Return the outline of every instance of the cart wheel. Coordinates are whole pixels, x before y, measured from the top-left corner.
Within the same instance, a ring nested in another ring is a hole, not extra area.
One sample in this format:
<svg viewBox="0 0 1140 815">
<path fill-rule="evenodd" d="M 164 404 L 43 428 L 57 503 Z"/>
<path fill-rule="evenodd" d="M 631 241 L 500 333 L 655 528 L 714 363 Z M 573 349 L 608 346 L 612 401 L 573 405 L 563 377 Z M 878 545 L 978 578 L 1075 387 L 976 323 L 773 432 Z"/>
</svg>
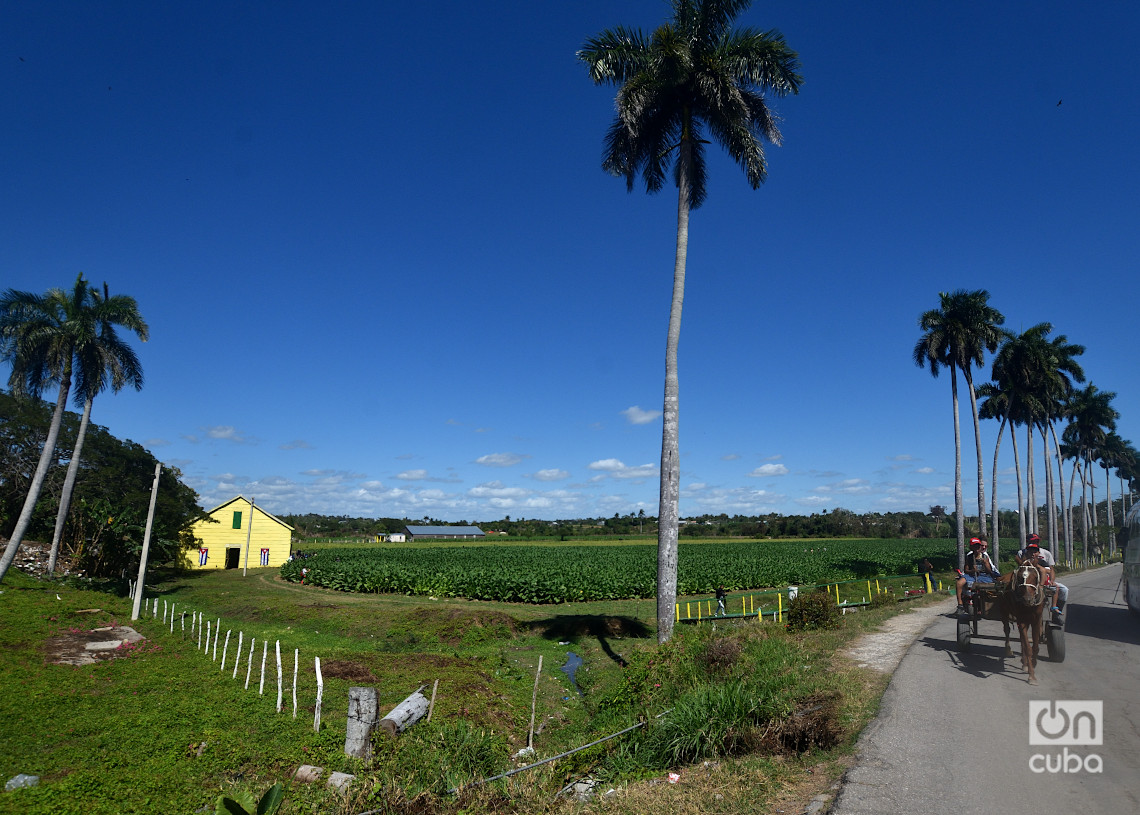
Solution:
<svg viewBox="0 0 1140 815">
<path fill-rule="evenodd" d="M 1048 649 L 1050 661 L 1058 663 L 1064 662 L 1066 656 L 1064 629 L 1060 626 L 1051 623 L 1047 625 L 1047 631 L 1045 639 Z"/>
<path fill-rule="evenodd" d="M 971 651 L 971 625 L 969 621 L 965 621 L 959 620 L 957 627 L 957 640 L 960 651 L 967 653 Z"/>
</svg>

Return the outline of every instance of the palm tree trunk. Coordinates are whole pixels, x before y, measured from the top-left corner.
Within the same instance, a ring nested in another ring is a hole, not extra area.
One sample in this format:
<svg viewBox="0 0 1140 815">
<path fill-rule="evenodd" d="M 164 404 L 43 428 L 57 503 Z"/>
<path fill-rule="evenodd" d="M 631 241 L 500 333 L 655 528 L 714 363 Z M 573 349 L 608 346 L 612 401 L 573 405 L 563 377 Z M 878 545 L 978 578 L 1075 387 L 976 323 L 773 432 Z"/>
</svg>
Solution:
<svg viewBox="0 0 1140 815">
<path fill-rule="evenodd" d="M 1018 448 L 1016 440 L 1016 433 L 1015 431 L 1011 433 L 1012 444 L 1015 462 L 1015 469 L 1017 480 L 1017 487 L 1019 514 L 1019 549 L 1025 549 L 1027 530 L 1025 513 L 1023 499 L 1023 483 Z"/>
<path fill-rule="evenodd" d="M 1053 441 L 1057 461 L 1058 481 L 1060 499 L 1061 526 L 1065 535 L 1065 552 L 1067 561 L 1072 562 L 1072 544 L 1071 525 L 1067 519 L 1065 509 L 1066 505 L 1063 478 L 1063 462 L 1054 424 L 1051 420 L 1048 425 Z"/>
<path fill-rule="evenodd" d="M 691 161 L 691 143 L 686 132 L 682 138 L 678 159 L 678 219 L 673 290 L 667 336 L 659 507 L 657 617 L 658 643 L 663 644 L 671 637 L 675 614 L 677 581 L 679 509 L 679 385 L 677 359 L 686 270 L 690 191 L 689 173 Z"/>
<path fill-rule="evenodd" d="M 963 505 L 961 467 L 962 469 L 961 440 L 956 367 L 951 361 L 950 370 L 952 387 L 953 419 L 955 450 L 955 476 L 954 480 L 955 500 L 955 514 L 957 527 L 958 569 L 965 569 L 965 519 Z"/>
<path fill-rule="evenodd" d="M 12 535 L 0 560 L 0 581 L 2 581 L 13 561 L 27 531 L 48 470 L 53 457 L 61 426 L 71 382 L 71 373 L 69 365 L 61 380 L 59 392 L 48 434 L 22 510 Z"/>
<path fill-rule="evenodd" d="M 984 485 L 984 471 L 982 447 L 980 437 L 980 424 L 976 394 L 972 381 L 972 376 L 968 369 L 965 373 L 970 399 L 975 441 L 977 468 L 978 514 L 978 524 L 979 534 L 984 536 L 987 525 L 986 520 Z M 997 540 L 994 544 L 996 553 Z"/>
<path fill-rule="evenodd" d="M 1025 508 L 1027 515 L 1027 531 L 1039 534 L 1035 482 L 1035 476 L 1033 456 L 1033 443 L 1032 422 L 1028 421 L 1026 426 L 1027 440 L 1027 458 L 1026 471 L 1027 503 Z"/>
<path fill-rule="evenodd" d="M 1082 484 L 1082 498 L 1081 502 L 1082 514 L 1082 535 L 1083 557 L 1084 565 L 1087 569 L 1088 555 L 1088 543 L 1089 521 L 1087 507 L 1087 482 L 1085 470 L 1082 462 L 1081 472 L 1080 472 Z"/>
<path fill-rule="evenodd" d="M 1092 518 L 1091 522 L 1093 542 L 1095 547 L 1099 546 L 1097 502 L 1095 496 L 1094 463 L 1090 449 L 1087 458 L 1087 465 L 1082 477 L 1087 479 L 1089 486 L 1090 499 Z"/>
<path fill-rule="evenodd" d="M 1109 470 L 1106 466 L 1105 470 L 1106 474 L 1107 517 L 1107 523 L 1110 529 L 1115 526 L 1113 508 L 1113 501 L 1111 491 L 1111 479 Z"/>
<path fill-rule="evenodd" d="M 1071 543 L 1069 555 L 1070 567 L 1075 560 L 1075 533 L 1073 509 L 1073 505 L 1075 498 L 1075 479 L 1078 469 L 1078 460 L 1075 456 L 1072 463 L 1072 468 L 1070 482 L 1070 490 L 1068 508 L 1068 535 Z"/>
<path fill-rule="evenodd" d="M 992 531 L 991 540 L 993 547 L 995 564 L 1000 560 L 999 520 L 997 491 L 998 463 L 998 457 L 1002 437 L 1007 421 L 1003 416 L 999 429 L 995 446 L 993 469 L 993 479 L 991 493 L 991 499 L 992 503 L 991 514 Z"/>
<path fill-rule="evenodd" d="M 1042 429 L 1042 439 L 1045 483 L 1047 512 L 1046 516 L 1048 537 L 1050 545 L 1050 551 L 1056 557 L 1058 550 L 1057 545 L 1059 538 L 1057 531 L 1057 518 L 1055 496 L 1053 485 L 1051 460 L 1048 445 L 1048 437 L 1043 426 Z"/>
<path fill-rule="evenodd" d="M 86 399 L 75 444 L 73 449 L 60 499 L 47 570 L 48 576 L 52 576 L 57 562 L 63 530 L 70 507 L 70 502 L 79 466 L 81 455 L 93 402 L 93 396 Z"/>
</svg>

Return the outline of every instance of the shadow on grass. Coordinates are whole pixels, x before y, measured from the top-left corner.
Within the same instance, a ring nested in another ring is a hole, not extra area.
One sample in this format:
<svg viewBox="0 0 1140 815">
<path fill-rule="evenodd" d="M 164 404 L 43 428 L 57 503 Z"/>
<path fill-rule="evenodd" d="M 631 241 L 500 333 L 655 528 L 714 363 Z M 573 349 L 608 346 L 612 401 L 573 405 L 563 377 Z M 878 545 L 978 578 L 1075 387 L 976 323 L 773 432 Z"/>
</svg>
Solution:
<svg viewBox="0 0 1140 815">
<path fill-rule="evenodd" d="M 626 661 L 622 656 L 614 651 L 609 641 L 612 638 L 649 638 L 654 631 L 644 622 L 635 618 L 626 616 L 588 615 L 558 615 L 550 618 L 531 621 L 525 624 L 527 628 L 548 640 L 565 641 L 577 644 L 584 638 L 595 638 L 606 655 L 617 664 L 625 667 Z"/>
</svg>

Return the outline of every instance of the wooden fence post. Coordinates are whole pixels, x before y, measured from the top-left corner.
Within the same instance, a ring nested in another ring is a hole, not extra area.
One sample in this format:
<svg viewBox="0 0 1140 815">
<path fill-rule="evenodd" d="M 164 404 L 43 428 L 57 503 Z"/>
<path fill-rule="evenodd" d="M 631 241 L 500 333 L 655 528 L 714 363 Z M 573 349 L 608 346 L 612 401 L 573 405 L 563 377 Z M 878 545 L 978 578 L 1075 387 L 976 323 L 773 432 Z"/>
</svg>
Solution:
<svg viewBox="0 0 1140 815">
<path fill-rule="evenodd" d="M 371 736 L 378 719 L 378 701 L 376 688 L 366 687 L 349 687 L 348 718 L 346 728 L 345 755 L 367 760 L 371 758 Z"/>
<path fill-rule="evenodd" d="M 317 682 L 317 693 L 315 706 L 314 727 L 314 731 L 319 732 L 320 728 L 321 707 L 323 692 L 323 678 L 320 666 L 320 657 L 315 657 L 315 670 Z"/>
<path fill-rule="evenodd" d="M 252 662 L 254 652 L 255 638 L 251 637 L 251 639 L 247 661 L 247 672 L 245 680 L 244 689 L 248 689 L 251 676 Z"/>
<path fill-rule="evenodd" d="M 543 661 L 543 655 L 540 654 L 536 671 L 536 675 L 532 695 L 532 707 L 528 735 L 527 747 L 533 750 L 533 738 L 537 693 Z"/>
<path fill-rule="evenodd" d="M 277 674 L 277 695 L 276 712 L 279 713 L 282 711 L 283 690 L 282 681 L 282 668 L 280 648 L 280 640 L 275 641 L 275 650 Z"/>
</svg>

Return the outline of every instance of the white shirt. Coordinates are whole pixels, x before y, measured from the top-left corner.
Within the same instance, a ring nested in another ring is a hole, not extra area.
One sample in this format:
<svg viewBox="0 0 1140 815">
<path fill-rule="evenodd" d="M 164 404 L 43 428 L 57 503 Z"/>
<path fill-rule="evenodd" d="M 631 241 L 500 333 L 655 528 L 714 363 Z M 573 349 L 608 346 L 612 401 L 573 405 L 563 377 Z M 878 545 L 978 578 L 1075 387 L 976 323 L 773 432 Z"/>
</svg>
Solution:
<svg viewBox="0 0 1140 815">
<path fill-rule="evenodd" d="M 1048 549 L 1041 548 L 1038 552 L 1040 561 L 1044 565 L 1051 568 L 1055 567 L 1055 559 Z M 1027 556 L 1027 549 L 1023 549 L 1018 552 L 1018 558 L 1024 560 Z"/>
</svg>

